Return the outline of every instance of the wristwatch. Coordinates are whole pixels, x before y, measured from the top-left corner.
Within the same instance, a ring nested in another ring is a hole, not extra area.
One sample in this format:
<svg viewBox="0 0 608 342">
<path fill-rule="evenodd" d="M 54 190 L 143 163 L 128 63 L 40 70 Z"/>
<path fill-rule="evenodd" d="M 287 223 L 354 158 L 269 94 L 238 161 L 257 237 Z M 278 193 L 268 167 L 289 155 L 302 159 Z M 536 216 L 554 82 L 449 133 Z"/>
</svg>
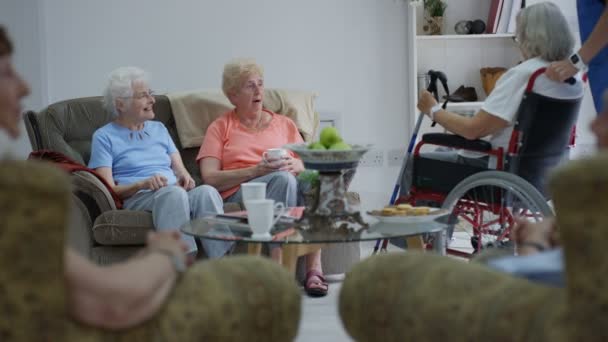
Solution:
<svg viewBox="0 0 608 342">
<path fill-rule="evenodd" d="M 430 110 L 429 115 L 434 122 L 435 120 L 435 113 L 443 109 L 442 105 L 441 103 L 437 103 L 437 104 L 433 106 Z"/>
<path fill-rule="evenodd" d="M 587 70 L 587 66 L 584 62 L 579 54 L 575 52 L 573 55 L 571 55 L 569 59 L 570 61 L 577 69 L 582 71 Z"/>
<path fill-rule="evenodd" d="M 180 257 L 174 253 L 168 250 L 158 248 L 151 251 L 153 252 L 157 252 L 161 254 L 166 255 L 170 260 L 174 268 L 178 274 L 185 272 L 187 267 L 185 263 L 184 258 Z"/>
</svg>

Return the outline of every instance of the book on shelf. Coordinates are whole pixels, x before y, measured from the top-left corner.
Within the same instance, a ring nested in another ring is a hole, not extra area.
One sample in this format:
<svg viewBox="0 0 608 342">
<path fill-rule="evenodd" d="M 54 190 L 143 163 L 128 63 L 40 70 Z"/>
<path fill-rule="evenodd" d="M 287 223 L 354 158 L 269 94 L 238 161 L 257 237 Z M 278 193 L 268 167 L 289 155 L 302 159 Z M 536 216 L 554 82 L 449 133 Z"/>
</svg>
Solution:
<svg viewBox="0 0 608 342">
<path fill-rule="evenodd" d="M 501 11 L 499 16 L 496 33 L 507 33 L 508 25 L 510 21 L 511 13 L 512 6 L 514 2 L 513 0 L 503 0 L 503 3 Z"/>
<path fill-rule="evenodd" d="M 503 0 L 491 0 L 490 9 L 488 15 L 488 19 L 486 23 L 486 33 L 492 34 L 496 33 L 498 26 L 498 22 L 500 18 L 500 14 L 502 9 Z"/>
<path fill-rule="evenodd" d="M 513 4 L 512 5 L 510 14 L 510 18 L 507 29 L 506 33 L 515 33 L 516 29 L 516 19 L 517 15 L 521 9 L 521 8 L 525 7 L 525 1 L 521 0 L 513 0 Z"/>
</svg>

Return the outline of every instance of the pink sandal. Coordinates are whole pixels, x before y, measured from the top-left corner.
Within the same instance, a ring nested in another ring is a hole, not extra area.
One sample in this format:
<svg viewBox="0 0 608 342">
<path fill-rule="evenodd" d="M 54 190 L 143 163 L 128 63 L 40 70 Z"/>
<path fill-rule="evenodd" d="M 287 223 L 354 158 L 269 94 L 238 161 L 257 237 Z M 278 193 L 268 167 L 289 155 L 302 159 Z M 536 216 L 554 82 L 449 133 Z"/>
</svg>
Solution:
<svg viewBox="0 0 608 342">
<path fill-rule="evenodd" d="M 305 280 L 305 284 L 304 288 L 306 292 L 309 296 L 316 297 L 321 297 L 327 295 L 329 286 L 324 277 L 322 273 L 317 270 L 311 270 L 307 272 Z"/>
</svg>

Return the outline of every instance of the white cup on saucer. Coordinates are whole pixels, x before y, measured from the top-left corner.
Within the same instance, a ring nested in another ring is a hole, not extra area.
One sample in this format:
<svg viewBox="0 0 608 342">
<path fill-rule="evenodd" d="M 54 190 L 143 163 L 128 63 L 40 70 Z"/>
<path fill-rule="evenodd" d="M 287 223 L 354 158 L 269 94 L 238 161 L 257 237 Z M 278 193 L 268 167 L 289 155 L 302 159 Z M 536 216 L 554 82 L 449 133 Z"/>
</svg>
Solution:
<svg viewBox="0 0 608 342">
<path fill-rule="evenodd" d="M 249 210 L 247 206 L 247 201 L 252 200 L 257 200 L 266 199 L 266 190 L 267 184 L 262 182 L 249 182 L 241 184 L 242 194 L 242 200 L 245 206 L 246 210 Z"/>
<path fill-rule="evenodd" d="M 263 240 L 271 240 L 273 236 L 269 233 L 271 229 L 278 220 L 286 211 L 285 206 L 281 202 L 276 203 L 271 199 L 255 199 L 246 201 L 245 203 L 248 208 L 248 223 L 252 230 L 252 239 Z"/>
</svg>

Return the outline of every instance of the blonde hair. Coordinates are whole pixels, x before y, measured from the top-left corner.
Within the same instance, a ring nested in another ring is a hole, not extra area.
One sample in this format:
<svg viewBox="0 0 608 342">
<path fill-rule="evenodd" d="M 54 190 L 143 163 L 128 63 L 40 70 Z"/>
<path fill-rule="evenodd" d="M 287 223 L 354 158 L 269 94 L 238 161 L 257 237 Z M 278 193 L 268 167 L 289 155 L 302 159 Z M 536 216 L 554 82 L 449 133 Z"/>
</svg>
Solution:
<svg viewBox="0 0 608 342">
<path fill-rule="evenodd" d="M 263 78 L 263 67 L 257 63 L 254 59 L 246 58 L 240 58 L 228 62 L 224 67 L 222 78 L 222 89 L 227 98 L 231 94 L 235 93 L 241 86 L 243 81 L 243 78 L 252 75 L 257 75 Z"/>
</svg>

